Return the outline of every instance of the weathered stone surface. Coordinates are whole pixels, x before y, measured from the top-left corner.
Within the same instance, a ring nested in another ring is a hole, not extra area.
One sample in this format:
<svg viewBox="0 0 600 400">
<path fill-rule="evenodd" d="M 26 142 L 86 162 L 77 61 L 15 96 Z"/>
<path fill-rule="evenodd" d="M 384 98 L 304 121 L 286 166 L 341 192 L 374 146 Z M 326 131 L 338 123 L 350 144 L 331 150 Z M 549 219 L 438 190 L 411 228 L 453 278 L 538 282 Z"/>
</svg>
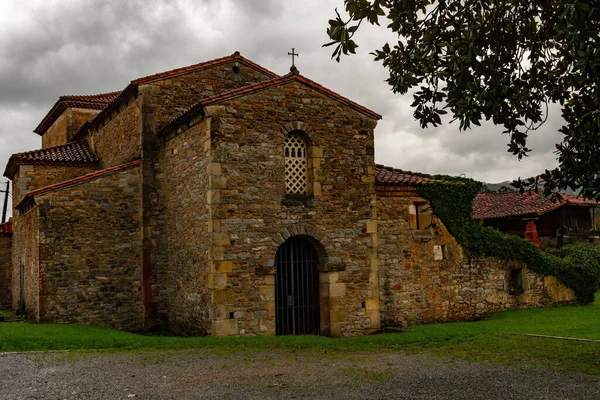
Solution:
<svg viewBox="0 0 600 400">
<path fill-rule="evenodd" d="M 290 238 L 300 237 L 312 244 L 317 254 L 319 333 L 334 336 L 364 335 L 377 330 L 382 326 L 471 319 L 487 312 L 515 307 L 546 305 L 573 301 L 573 294 L 551 278 L 543 279 L 527 271 L 516 277 L 523 281 L 523 294 L 510 294 L 511 273 L 520 266 L 489 259 L 468 261 L 439 220 L 432 229 L 422 224 L 417 209 L 426 202 L 417 196 L 414 187 L 375 188 L 374 141 L 375 120 L 330 93 L 326 95 L 296 80 L 215 102 L 166 132 L 160 129 L 200 100 L 271 77 L 264 71 L 235 60 L 193 72 L 146 81 L 91 131 L 87 137 L 103 169 L 140 158 L 140 165 L 35 197 L 35 207 L 14 219 L 12 265 L 13 309 L 24 305 L 29 319 L 46 322 L 74 322 L 103 325 L 130 330 L 159 326 L 183 334 L 237 335 L 271 335 L 276 333 L 277 266 L 275 260 L 279 248 Z M 21 165 L 14 181 L 14 205 L 29 192 L 92 171 L 88 169 Z M 286 139 L 290 134 L 303 139 L 306 191 L 286 194 Z M 70 109 L 48 130 L 45 145 L 60 144 L 94 113 Z"/>
<path fill-rule="evenodd" d="M 442 222 L 434 216 L 433 227 L 423 231 L 416 231 L 410 228 L 409 219 L 410 214 L 409 207 L 414 203 L 422 203 L 426 200 L 419 197 L 414 188 L 406 187 L 404 191 L 379 194 L 377 201 L 379 221 L 379 280 L 381 304 L 381 317 L 383 326 L 470 320 L 490 312 L 514 308 L 548 306 L 560 303 L 571 303 L 575 301 L 575 295 L 551 277 L 544 278 L 525 269 L 523 293 L 516 295 L 510 294 L 510 269 L 521 266 L 512 263 L 490 258 L 469 261 L 463 256 L 461 247 L 447 231 Z"/>
<path fill-rule="evenodd" d="M 97 115 L 99 111 L 90 109 L 74 108 L 69 107 L 60 115 L 42 136 L 42 148 L 52 147 L 62 145 L 67 143 L 84 123 L 92 119 Z"/>
<path fill-rule="evenodd" d="M 12 233 L 4 233 L 0 232 L 0 309 L 10 309 L 12 306 Z"/>
<path fill-rule="evenodd" d="M 15 241 L 20 248 L 16 249 L 13 276 L 13 306 L 18 310 L 21 297 L 19 289 L 20 275 L 20 265 L 24 266 L 25 293 L 24 298 L 27 318 L 35 321 L 61 323 L 70 322 L 108 326 L 121 329 L 134 330 L 143 328 L 143 314 L 141 288 L 141 205 L 139 167 L 134 167 L 36 197 L 37 207 L 15 219 Z"/>
</svg>

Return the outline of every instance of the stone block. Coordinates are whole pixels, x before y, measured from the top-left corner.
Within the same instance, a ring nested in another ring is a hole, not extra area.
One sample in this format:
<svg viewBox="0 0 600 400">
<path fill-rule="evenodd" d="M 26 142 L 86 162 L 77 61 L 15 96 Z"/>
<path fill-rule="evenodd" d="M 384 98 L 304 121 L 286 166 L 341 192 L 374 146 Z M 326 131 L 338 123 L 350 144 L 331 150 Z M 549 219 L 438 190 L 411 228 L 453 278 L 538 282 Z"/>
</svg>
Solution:
<svg viewBox="0 0 600 400">
<path fill-rule="evenodd" d="M 339 322 L 345 322 L 346 320 L 346 311 L 342 310 L 338 311 L 332 311 L 330 312 L 330 316 L 332 323 Z"/>
<path fill-rule="evenodd" d="M 370 298 L 372 299 L 367 299 L 365 302 L 365 308 L 367 311 L 372 310 L 379 310 L 380 308 L 380 303 L 379 298 Z"/>
<path fill-rule="evenodd" d="M 223 305 L 224 304 L 233 304 L 235 297 L 234 291 L 230 289 L 225 289 L 223 290 L 215 290 L 212 294 L 212 300 L 213 304 L 219 305 L 219 304 Z"/>
<path fill-rule="evenodd" d="M 226 287 L 227 281 L 227 275 L 225 274 L 209 274 L 208 277 L 208 285 L 209 289 L 223 289 Z"/>
<path fill-rule="evenodd" d="M 224 320 L 216 320 L 212 321 L 211 326 L 211 334 L 214 336 L 228 336 L 237 335 L 239 331 L 238 326 L 238 320 L 234 319 L 228 319 Z"/>
<path fill-rule="evenodd" d="M 214 267 L 211 272 L 215 272 L 223 274 L 231 273 L 233 268 L 233 262 L 229 260 L 225 261 L 214 261 L 212 265 Z"/>
<path fill-rule="evenodd" d="M 260 299 L 264 301 L 265 300 L 271 300 L 275 299 L 275 289 L 274 285 L 270 285 L 268 286 L 261 286 L 259 290 L 260 294 Z"/>
<path fill-rule="evenodd" d="M 375 220 L 368 220 L 366 223 L 366 229 L 367 233 L 377 233 L 377 221 Z"/>
<path fill-rule="evenodd" d="M 335 283 L 329 285 L 329 296 L 332 297 L 340 297 L 345 296 L 346 292 L 346 287 L 345 283 Z"/>
<path fill-rule="evenodd" d="M 322 283 L 337 283 L 339 276 L 340 275 L 336 272 L 327 272 L 323 273 L 319 273 L 319 282 Z"/>
<path fill-rule="evenodd" d="M 370 328 L 373 329 L 380 329 L 381 325 L 380 315 L 380 311 L 378 310 L 370 310 L 372 311 L 367 311 L 367 315 L 370 319 Z"/>
</svg>

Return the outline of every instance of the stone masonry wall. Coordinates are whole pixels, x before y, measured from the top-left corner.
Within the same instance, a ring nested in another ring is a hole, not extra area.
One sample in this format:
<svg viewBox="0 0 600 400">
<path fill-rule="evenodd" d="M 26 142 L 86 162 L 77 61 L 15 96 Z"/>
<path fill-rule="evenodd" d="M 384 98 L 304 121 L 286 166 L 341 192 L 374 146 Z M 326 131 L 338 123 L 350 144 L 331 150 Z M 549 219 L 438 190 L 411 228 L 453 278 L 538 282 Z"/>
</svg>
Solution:
<svg viewBox="0 0 600 400">
<path fill-rule="evenodd" d="M 30 213 L 39 212 L 40 235 L 40 274 L 42 278 L 39 284 L 40 298 L 39 322 L 93 324 L 128 330 L 144 329 L 141 286 L 141 194 L 139 165 L 36 197 L 38 207 L 21 217 L 26 219 Z"/>
<path fill-rule="evenodd" d="M 125 107 L 112 119 L 108 123 L 92 133 L 89 137 L 90 145 L 100 161 L 100 165 L 102 169 L 116 166 L 141 158 L 141 125 L 140 108 L 139 104 L 140 98 L 137 99 L 131 99 L 130 103 Z"/>
<path fill-rule="evenodd" d="M 379 193 L 377 198 L 379 259 L 382 326 L 403 325 L 470 320 L 490 312 L 522 307 L 550 306 L 560 303 L 572 303 L 575 299 L 573 292 L 563 286 L 553 277 L 542 277 L 524 268 L 523 286 L 524 292 L 518 295 L 509 294 L 510 268 L 520 268 L 518 264 L 490 258 L 469 261 L 463 256 L 461 247 L 447 231 L 440 220 L 434 217 L 432 227 L 420 230 L 411 229 L 409 222 L 411 215 L 410 205 L 425 202 L 412 187 L 406 187 L 403 193 L 397 192 L 395 197 L 388 197 Z"/>
<path fill-rule="evenodd" d="M 10 309 L 12 306 L 12 233 L 4 233 L 0 232 L 0 310 L 5 309 Z"/>
<path fill-rule="evenodd" d="M 69 167 L 45 165 L 20 165 L 18 170 L 13 179 L 13 215 L 17 215 L 15 208 L 25 196 L 32 191 L 71 179 L 94 171 L 95 167 Z"/>
<path fill-rule="evenodd" d="M 99 112 L 98 110 L 75 108 L 67 108 L 55 121 L 42 136 L 42 148 L 52 147 L 66 144 L 82 125 L 86 122 L 94 118 Z"/>
<path fill-rule="evenodd" d="M 38 321 L 39 301 L 39 265 L 40 261 L 39 232 L 39 210 L 36 208 L 22 216 L 13 217 L 13 228 L 12 281 L 12 300 L 13 310 L 20 310 L 22 306 L 29 321 Z"/>
<path fill-rule="evenodd" d="M 297 235 L 311 236 L 318 245 L 319 257 L 321 316 L 321 333 L 325 335 L 344 336 L 365 334 L 379 328 L 379 310 L 376 253 L 376 223 L 373 219 L 374 195 L 374 170 L 373 133 L 375 121 L 299 83 L 292 82 L 285 85 L 274 87 L 211 107 L 207 111 L 211 117 L 211 142 L 210 191 L 207 196 L 211 212 L 209 230 L 212 236 L 212 247 L 209 252 L 210 274 L 208 278 L 212 302 L 210 313 L 212 335 L 248 334 L 275 334 L 275 274 L 274 259 L 278 248 L 288 238 Z M 308 140 L 309 196 L 302 198 L 285 195 L 284 139 L 291 131 L 300 131 Z"/>
<path fill-rule="evenodd" d="M 67 136 L 69 128 L 70 118 L 70 109 L 66 109 L 53 123 L 44 133 L 42 137 L 42 148 L 52 147 L 64 144 L 67 142 Z"/>
<path fill-rule="evenodd" d="M 183 134 L 167 141 L 161 149 L 157 172 L 157 186 L 165 201 L 159 224 L 164 234 L 160 244 L 168 250 L 168 269 L 159 271 L 158 282 L 170 282 L 162 296 L 167 300 L 159 306 L 160 319 L 169 320 L 169 328 L 177 332 L 188 334 L 203 334 L 209 331 L 210 323 L 208 314 L 210 301 L 209 283 L 207 279 L 209 269 L 208 256 L 211 238 L 208 232 L 209 226 L 209 211 L 207 207 L 207 193 L 209 185 L 210 151 L 210 123 L 206 121 L 196 125 Z"/>
<path fill-rule="evenodd" d="M 194 253 L 192 248 L 181 241 L 181 236 L 200 246 L 205 246 L 209 242 L 188 236 L 187 228 L 200 235 L 206 234 L 206 226 L 191 228 L 199 218 L 206 222 L 208 210 L 197 201 L 205 201 L 202 197 L 207 188 L 202 186 L 208 182 L 204 177 L 206 159 L 200 159 L 205 152 L 190 153 L 191 149 L 204 151 L 195 140 L 204 141 L 204 133 L 193 131 L 189 135 L 193 140 L 184 135 L 165 146 L 163 141 L 157 141 L 156 131 L 163 125 L 206 97 L 258 81 L 269 79 L 269 75 L 240 63 L 238 72 L 233 72 L 235 61 L 139 86 L 140 101 L 143 117 L 143 135 L 142 161 L 144 196 L 144 221 L 145 275 L 151 280 L 145 284 L 147 305 L 147 315 L 163 326 L 184 333 L 206 333 L 206 289 L 204 271 L 197 272 L 195 268 L 184 271 L 184 266 L 201 265 L 206 256 L 204 250 Z M 188 183 L 194 190 L 186 190 L 178 194 L 186 184 L 179 174 L 187 176 L 192 172 L 196 173 Z M 173 220 L 177 220 L 184 224 L 173 230 Z M 164 159 L 174 158 L 163 165 Z M 182 272 L 190 281 L 181 278 Z M 189 223 L 184 222 L 190 217 Z M 155 178 L 155 173 L 161 176 Z"/>
</svg>

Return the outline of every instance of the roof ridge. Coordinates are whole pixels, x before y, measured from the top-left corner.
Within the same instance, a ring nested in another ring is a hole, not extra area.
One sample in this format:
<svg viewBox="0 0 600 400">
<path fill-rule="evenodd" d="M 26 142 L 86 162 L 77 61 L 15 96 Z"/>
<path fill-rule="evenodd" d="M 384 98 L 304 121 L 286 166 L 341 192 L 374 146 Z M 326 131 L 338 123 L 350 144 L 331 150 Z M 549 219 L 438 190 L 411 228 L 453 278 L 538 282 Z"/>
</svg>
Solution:
<svg viewBox="0 0 600 400">
<path fill-rule="evenodd" d="M 225 63 L 238 58 L 241 61 L 259 69 L 260 70 L 274 77 L 280 77 L 277 74 L 245 58 L 237 51 L 231 55 L 187 66 L 165 71 L 132 80 L 130 84 L 137 85 L 147 83 L 167 77 L 171 77 L 184 74 L 202 69 L 208 67 Z"/>
<path fill-rule="evenodd" d="M 62 148 L 78 144 L 83 144 L 89 148 L 87 141 L 83 139 L 80 139 L 75 141 L 64 143 L 66 144 L 59 145 L 43 148 L 35 149 L 23 152 L 15 153 L 11 156 L 25 155 L 26 154 L 38 152 L 42 151 L 51 150 Z"/>
<path fill-rule="evenodd" d="M 378 168 L 384 168 L 384 169 L 403 173 L 416 175 L 424 177 L 432 177 L 432 175 L 430 174 L 412 171 L 410 170 L 406 170 L 390 166 L 385 166 L 387 165 L 375 163 L 375 167 Z"/>
<path fill-rule="evenodd" d="M 63 95 L 59 96 L 59 99 L 75 99 L 80 100 L 93 99 L 97 100 L 105 98 L 105 97 L 116 96 L 122 92 L 122 91 L 118 90 L 120 91 L 115 91 L 95 94 L 85 95 L 86 94 L 70 95 Z"/>
</svg>

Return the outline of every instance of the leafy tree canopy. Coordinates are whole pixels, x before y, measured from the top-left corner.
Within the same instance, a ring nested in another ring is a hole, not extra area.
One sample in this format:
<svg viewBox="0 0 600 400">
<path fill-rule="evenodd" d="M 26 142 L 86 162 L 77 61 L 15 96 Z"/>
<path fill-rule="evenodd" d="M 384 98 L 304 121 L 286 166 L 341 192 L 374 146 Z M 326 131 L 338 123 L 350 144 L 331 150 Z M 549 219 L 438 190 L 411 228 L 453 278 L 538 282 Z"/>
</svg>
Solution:
<svg viewBox="0 0 600 400">
<path fill-rule="evenodd" d="M 388 82 L 394 92 L 403 94 L 413 89 L 414 116 L 423 127 L 441 125 L 441 116 L 449 110 L 454 119 L 459 121 L 461 130 L 480 124 L 485 118 L 502 127 L 509 138 L 508 150 L 520 159 L 528 154 L 527 140 L 529 132 L 538 128 L 547 119 L 549 103 L 560 103 L 564 124 L 559 130 L 563 135 L 562 142 L 555 145 L 559 163 L 555 170 L 547 170 L 538 177 L 514 183 L 522 189 L 535 188 L 542 179 L 545 183 L 542 190 L 547 194 L 568 188 L 575 190 L 583 187 L 585 196 L 600 198 L 600 0 L 529 0 L 343 0 L 348 17 L 343 19 L 336 9 L 336 17 L 330 20 L 328 31 L 331 41 L 323 46 L 334 46 L 333 56 L 338 62 L 342 54 L 355 53 L 357 46 L 353 38 L 362 22 L 379 25 L 380 21 L 387 19 L 387 28 L 398 34 L 398 42 L 386 44 L 372 53 L 389 71 Z"/>
</svg>

